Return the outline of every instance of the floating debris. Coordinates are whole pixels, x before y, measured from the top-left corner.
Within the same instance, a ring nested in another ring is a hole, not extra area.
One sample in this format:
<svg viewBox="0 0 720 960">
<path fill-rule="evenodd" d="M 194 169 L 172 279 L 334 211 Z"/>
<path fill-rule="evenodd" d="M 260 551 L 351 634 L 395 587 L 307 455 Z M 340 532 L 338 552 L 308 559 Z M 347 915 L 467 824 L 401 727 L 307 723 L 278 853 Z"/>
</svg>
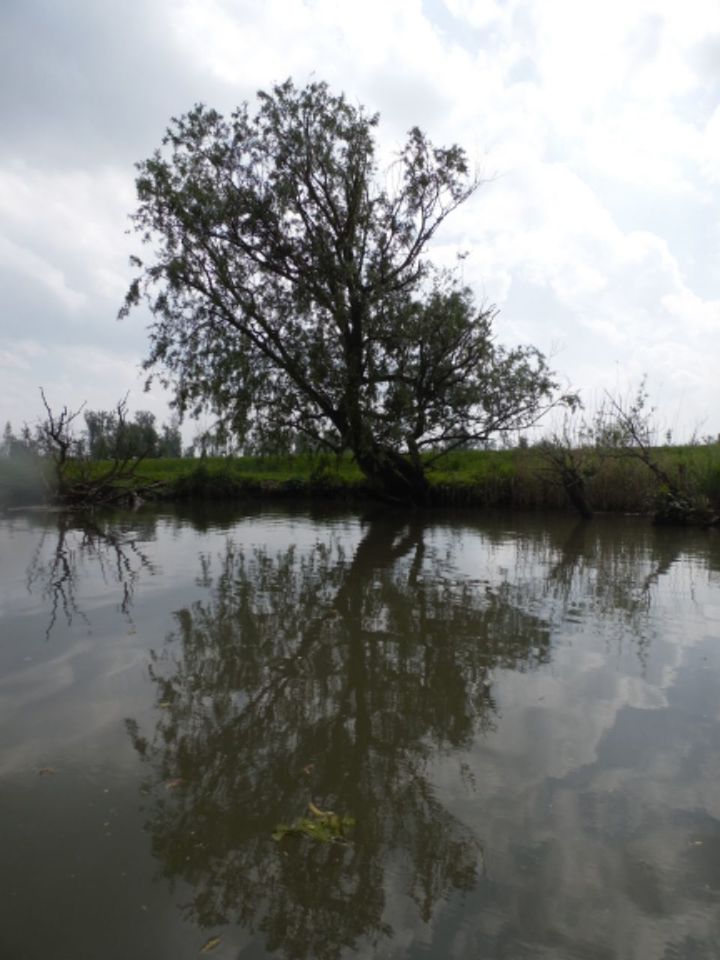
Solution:
<svg viewBox="0 0 720 960">
<path fill-rule="evenodd" d="M 341 843 L 347 842 L 346 835 L 356 824 L 356 820 L 349 816 L 340 816 L 332 811 L 323 811 L 310 801 L 308 809 L 312 816 L 299 818 L 291 824 L 279 824 L 273 832 L 273 839 L 280 841 L 288 836 L 304 836 L 317 841 L 328 843 L 332 842 Z"/>
<path fill-rule="evenodd" d="M 217 936 L 212 936 L 205 943 L 200 950 L 200 953 L 208 953 L 216 948 L 221 942 L 221 937 Z"/>
</svg>

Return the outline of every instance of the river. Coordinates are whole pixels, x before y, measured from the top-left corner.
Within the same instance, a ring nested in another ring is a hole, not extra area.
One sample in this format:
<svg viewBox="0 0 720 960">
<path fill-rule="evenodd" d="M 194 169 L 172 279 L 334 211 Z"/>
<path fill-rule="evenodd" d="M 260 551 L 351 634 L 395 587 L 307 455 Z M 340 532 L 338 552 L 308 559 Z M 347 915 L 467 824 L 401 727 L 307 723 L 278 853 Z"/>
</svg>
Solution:
<svg viewBox="0 0 720 960">
<path fill-rule="evenodd" d="M 198 505 L 86 516 L 19 513 L 0 518 L 0 956 L 21 960 L 145 960 L 298 958 L 490 958 L 494 960 L 703 960 L 720 954 L 720 531 L 656 529 L 638 518 L 601 518 L 584 525 L 571 517 L 290 506 Z"/>
</svg>

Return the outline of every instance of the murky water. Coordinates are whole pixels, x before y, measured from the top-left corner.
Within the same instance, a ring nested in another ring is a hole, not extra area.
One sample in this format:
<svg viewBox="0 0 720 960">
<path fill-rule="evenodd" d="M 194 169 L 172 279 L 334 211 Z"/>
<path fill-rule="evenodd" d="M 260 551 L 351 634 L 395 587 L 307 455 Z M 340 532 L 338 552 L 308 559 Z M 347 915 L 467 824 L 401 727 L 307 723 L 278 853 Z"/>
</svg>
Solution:
<svg viewBox="0 0 720 960">
<path fill-rule="evenodd" d="M 18 514 L 0 521 L 0 956 L 15 960 L 212 958 L 551 958 L 701 960 L 720 957 L 720 537 L 717 532 L 655 530 L 641 520 L 600 520 L 582 527 L 569 518 L 506 517 L 245 509 L 236 507 L 183 512 L 145 511 L 86 520 Z"/>
</svg>

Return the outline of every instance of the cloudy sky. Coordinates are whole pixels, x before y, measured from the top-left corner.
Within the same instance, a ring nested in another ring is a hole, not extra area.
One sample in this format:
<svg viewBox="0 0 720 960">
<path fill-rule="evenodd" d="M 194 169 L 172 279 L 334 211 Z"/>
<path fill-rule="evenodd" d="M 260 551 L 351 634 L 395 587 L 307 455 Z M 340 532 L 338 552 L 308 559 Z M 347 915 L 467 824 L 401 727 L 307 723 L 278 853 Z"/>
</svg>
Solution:
<svg viewBox="0 0 720 960">
<path fill-rule="evenodd" d="M 593 405 L 603 388 L 624 392 L 646 374 L 661 425 L 683 432 L 720 433 L 720 2 L 714 0 L 604 0 L 603 4 L 568 0 L 265 0 L 3 0 L 0 10 L 0 420 L 33 420 L 39 412 L 38 385 L 44 385 L 52 402 L 106 409 L 130 389 L 130 404 L 167 415 L 162 393 L 143 394 L 139 365 L 147 349 L 146 313 L 115 320 L 131 274 L 127 259 L 138 243 L 126 233 L 134 199 L 134 164 L 157 147 L 168 120 L 200 100 L 224 111 L 278 81 L 321 79 L 381 115 L 383 146 L 399 145 L 409 127 L 419 125 L 438 143 L 462 143 L 489 181 L 445 226 L 434 255 L 448 263 L 462 250 L 464 279 L 501 310 L 496 331 L 501 342 L 532 342 L 551 356 L 555 369 Z"/>
</svg>

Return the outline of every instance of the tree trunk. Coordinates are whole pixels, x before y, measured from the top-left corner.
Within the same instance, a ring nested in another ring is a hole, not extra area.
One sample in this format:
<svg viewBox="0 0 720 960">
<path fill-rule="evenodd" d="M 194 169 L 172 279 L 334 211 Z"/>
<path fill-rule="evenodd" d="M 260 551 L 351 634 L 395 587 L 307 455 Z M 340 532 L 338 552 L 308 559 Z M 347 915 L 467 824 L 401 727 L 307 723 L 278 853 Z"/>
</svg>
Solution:
<svg viewBox="0 0 720 960">
<path fill-rule="evenodd" d="M 376 493 L 383 498 L 397 501 L 421 504 L 427 501 L 429 486 L 421 463 L 413 464 L 408 458 L 394 450 L 382 447 L 375 443 L 353 450 L 356 461 Z"/>
<path fill-rule="evenodd" d="M 573 506 L 583 519 L 590 520 L 593 516 L 593 512 L 589 504 L 586 496 L 584 479 L 578 475 L 576 476 L 563 477 L 564 488 L 567 496 Z"/>
</svg>

